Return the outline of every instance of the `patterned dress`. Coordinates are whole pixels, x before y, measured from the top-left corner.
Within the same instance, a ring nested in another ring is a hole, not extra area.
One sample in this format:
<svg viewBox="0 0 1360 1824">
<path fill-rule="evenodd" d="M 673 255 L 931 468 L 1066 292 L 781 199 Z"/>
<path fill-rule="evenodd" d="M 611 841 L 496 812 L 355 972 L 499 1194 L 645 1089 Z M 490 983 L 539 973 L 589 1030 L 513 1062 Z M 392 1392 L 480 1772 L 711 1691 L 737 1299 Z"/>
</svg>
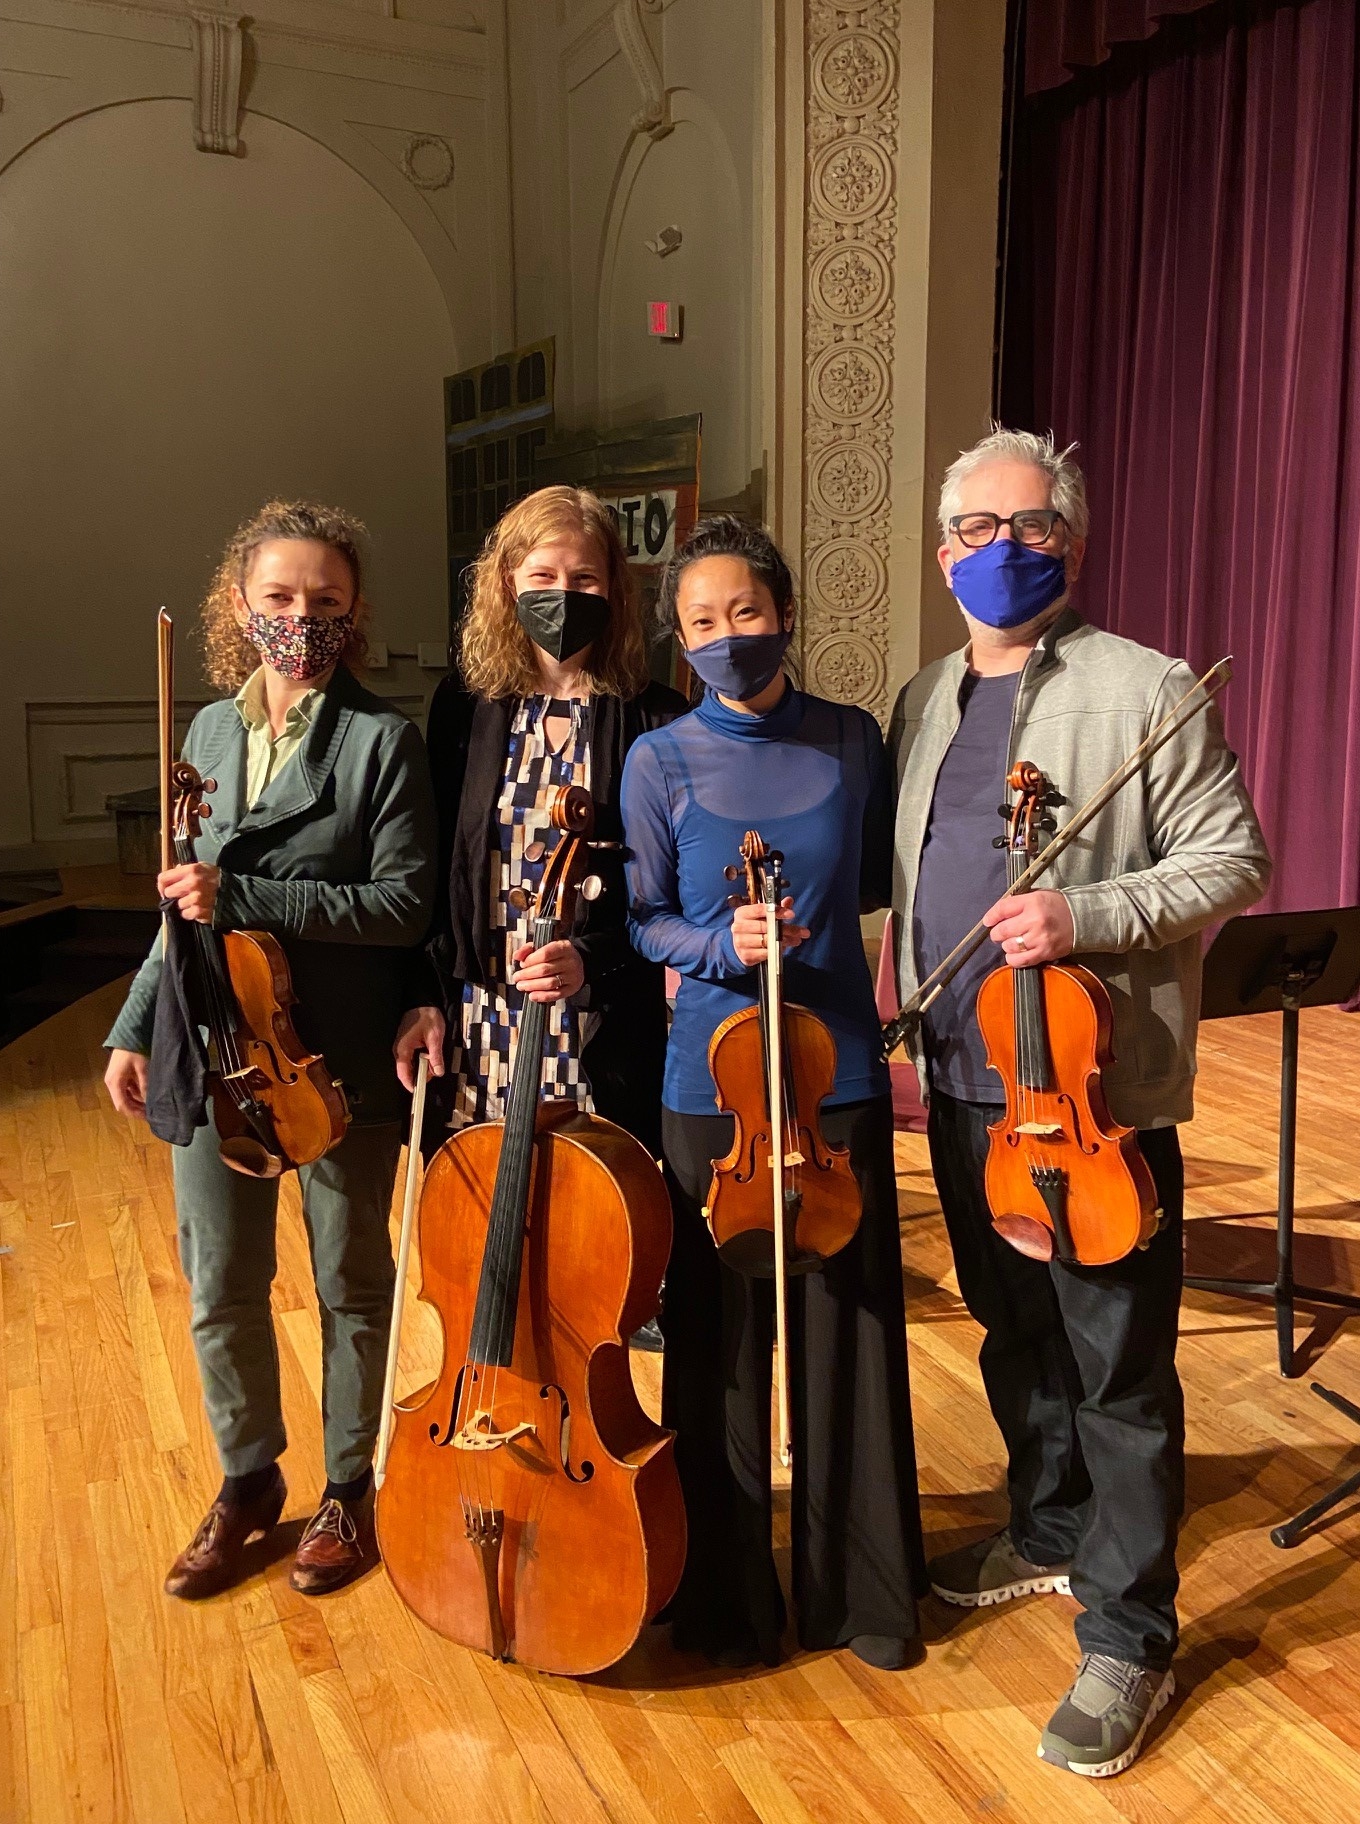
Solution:
<svg viewBox="0 0 1360 1824">
<path fill-rule="evenodd" d="M 474 1123 L 502 1119 L 517 1044 L 521 996 L 507 985 L 513 953 L 530 939 L 532 904 L 544 863 L 525 861 L 525 851 L 537 842 L 551 849 L 558 836 L 549 823 L 548 807 L 552 791 L 567 784 L 590 788 L 589 745 L 590 703 L 584 700 L 561 701 L 538 696 L 520 700 L 513 717 L 495 827 L 498 854 L 493 854 L 490 875 L 492 946 L 488 982 L 464 985 L 461 1040 L 451 1050 L 450 1067 L 455 1085 L 450 1127 L 456 1130 Z M 583 1110 L 592 1109 L 588 1085 L 581 1071 L 578 1012 L 560 998 L 549 1006 L 543 1079 L 544 1096 L 576 1101 Z M 560 751 L 549 748 L 542 725 L 548 716 L 570 716 L 570 729 Z"/>
</svg>

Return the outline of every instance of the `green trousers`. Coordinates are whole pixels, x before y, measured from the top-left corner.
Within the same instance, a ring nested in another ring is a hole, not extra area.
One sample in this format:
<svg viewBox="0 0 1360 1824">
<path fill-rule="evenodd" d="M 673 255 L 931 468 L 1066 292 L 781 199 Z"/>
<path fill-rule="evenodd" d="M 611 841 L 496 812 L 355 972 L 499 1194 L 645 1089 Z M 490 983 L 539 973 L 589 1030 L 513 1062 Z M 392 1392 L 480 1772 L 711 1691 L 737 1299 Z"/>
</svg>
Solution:
<svg viewBox="0 0 1360 1824">
<path fill-rule="evenodd" d="M 253 1180 L 230 1170 L 219 1158 L 217 1132 L 210 1122 L 187 1148 L 172 1148 L 181 1262 L 191 1289 L 191 1329 L 207 1411 L 225 1474 L 234 1476 L 265 1468 L 284 1452 L 286 1440 L 281 1404 L 278 1354 L 269 1296 L 276 1271 L 276 1222 L 279 1181 Z M 377 1437 L 394 1280 L 388 1221 L 401 1137 L 398 1124 L 355 1126 L 332 1152 L 298 1172 L 321 1325 L 324 1449 L 328 1478 L 349 1483 L 368 1470 Z"/>
</svg>

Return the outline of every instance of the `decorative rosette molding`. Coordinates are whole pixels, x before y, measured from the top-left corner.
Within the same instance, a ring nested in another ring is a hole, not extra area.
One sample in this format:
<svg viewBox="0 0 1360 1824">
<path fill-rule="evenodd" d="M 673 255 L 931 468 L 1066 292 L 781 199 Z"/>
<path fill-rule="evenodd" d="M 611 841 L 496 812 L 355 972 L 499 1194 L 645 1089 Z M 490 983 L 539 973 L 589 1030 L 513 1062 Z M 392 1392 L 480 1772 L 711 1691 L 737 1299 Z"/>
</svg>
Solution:
<svg viewBox="0 0 1360 1824">
<path fill-rule="evenodd" d="M 881 717 L 887 712 L 888 568 L 893 390 L 893 268 L 897 250 L 896 185 L 900 0 L 870 0 L 853 8 L 805 0 L 805 117 L 804 236 L 808 275 L 804 302 L 803 633 L 805 672 L 810 689 L 837 700 L 860 704 Z"/>
</svg>

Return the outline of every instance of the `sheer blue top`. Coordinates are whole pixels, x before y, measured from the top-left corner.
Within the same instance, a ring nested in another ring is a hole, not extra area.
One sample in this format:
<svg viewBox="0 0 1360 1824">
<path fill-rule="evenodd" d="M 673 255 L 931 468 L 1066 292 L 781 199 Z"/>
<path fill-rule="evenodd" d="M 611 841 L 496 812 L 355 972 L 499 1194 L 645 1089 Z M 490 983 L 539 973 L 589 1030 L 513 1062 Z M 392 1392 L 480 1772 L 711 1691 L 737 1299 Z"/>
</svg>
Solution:
<svg viewBox="0 0 1360 1824">
<path fill-rule="evenodd" d="M 707 1063 L 708 1042 L 723 1019 L 758 998 L 758 975 L 741 963 L 732 944 L 727 865 L 740 865 L 740 843 L 749 828 L 782 853 L 796 920 L 812 934 L 786 956 L 786 998 L 819 1014 L 837 1042 L 837 1071 L 831 1105 L 888 1094 L 890 1080 L 880 1056 L 879 1025 L 859 921 L 860 912 L 886 903 L 890 892 L 892 810 L 888 768 L 879 725 L 866 711 L 802 693 L 790 686 L 779 704 L 763 717 L 730 710 L 710 691 L 690 715 L 638 739 L 629 752 L 622 777 L 621 806 L 629 855 L 630 937 L 643 956 L 677 970 L 681 983 L 667 1056 L 663 1102 L 677 1113 L 716 1114 L 715 1088 Z"/>
</svg>

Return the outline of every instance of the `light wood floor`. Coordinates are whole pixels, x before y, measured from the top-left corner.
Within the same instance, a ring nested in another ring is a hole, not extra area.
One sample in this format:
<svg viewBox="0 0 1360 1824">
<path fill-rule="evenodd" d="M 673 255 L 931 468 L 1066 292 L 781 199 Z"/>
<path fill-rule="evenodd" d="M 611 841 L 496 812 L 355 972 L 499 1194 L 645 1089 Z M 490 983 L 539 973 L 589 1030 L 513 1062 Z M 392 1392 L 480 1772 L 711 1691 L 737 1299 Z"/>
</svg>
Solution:
<svg viewBox="0 0 1360 1824">
<path fill-rule="evenodd" d="M 404 1611 L 379 1570 L 339 1596 L 311 1603 L 289 1592 L 281 1555 L 235 1592 L 197 1608 L 164 1599 L 160 1578 L 218 1484 L 187 1333 L 165 1149 L 108 1111 L 99 1086 L 100 1047 L 119 989 L 81 1003 L 0 1053 L 0 1288 L 0 1819 L 386 1824 L 400 1820 L 764 1824 L 952 1824 L 955 1820 L 1324 1821 L 1360 1812 L 1360 1518 L 1354 1510 L 1289 1555 L 1271 1546 L 1267 1528 L 1356 1461 L 1360 1437 L 1300 1384 L 1279 1380 L 1264 1311 L 1192 1294 L 1185 1303 L 1182 1356 L 1191 1427 L 1179 1697 L 1146 1757 L 1124 1778 L 1095 1786 L 1038 1763 L 1036 1736 L 1072 1669 L 1071 1600 L 1049 1596 L 966 1617 L 927 1603 L 928 1657 L 907 1674 L 875 1674 L 844 1653 L 799 1657 L 774 1673 L 716 1674 L 650 1640 L 609 1677 L 574 1684 L 495 1665 L 429 1634 Z M 928 1535 L 947 1545 L 1002 1516 L 999 1451 L 975 1373 L 976 1331 L 958 1302 L 921 1140 L 900 1142 L 901 1204 L 922 1489 Z M 1206 1029 L 1198 1122 L 1189 1132 L 1193 1262 L 1243 1266 L 1270 1244 L 1268 1231 L 1221 1220 L 1273 1201 L 1275 1019 Z M 1353 1286 L 1360 1278 L 1360 1176 L 1352 1088 L 1360 1071 L 1360 1020 L 1329 1012 L 1304 1015 L 1300 1209 L 1309 1215 L 1305 1269 Z M 321 1484 L 317 1321 L 296 1203 L 286 1198 L 276 1302 L 290 1427 L 289 1508 L 274 1553 L 286 1553 Z M 1322 1380 L 1360 1398 L 1360 1325 L 1323 1318 L 1314 1341 Z M 437 1346 L 431 1321 L 411 1323 L 405 1378 L 428 1370 Z M 638 1374 L 654 1393 L 656 1363 L 641 1357 Z"/>
</svg>

